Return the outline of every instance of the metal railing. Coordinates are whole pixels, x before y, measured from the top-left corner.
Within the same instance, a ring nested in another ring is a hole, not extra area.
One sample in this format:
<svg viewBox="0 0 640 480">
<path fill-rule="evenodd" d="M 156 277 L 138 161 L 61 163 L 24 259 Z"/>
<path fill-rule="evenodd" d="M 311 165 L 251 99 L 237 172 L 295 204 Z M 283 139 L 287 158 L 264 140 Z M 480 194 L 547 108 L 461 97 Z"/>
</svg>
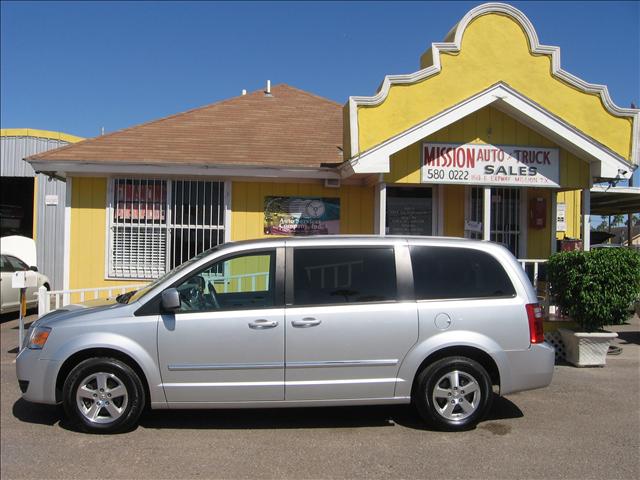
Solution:
<svg viewBox="0 0 640 480">
<path fill-rule="evenodd" d="M 540 266 L 547 263 L 549 261 L 546 259 L 517 259 L 523 269 L 529 277 L 535 289 L 537 290 L 540 278 L 540 274 L 541 270 Z M 544 278 L 546 281 L 546 274 Z M 531 268 L 527 267 L 531 266 Z"/>
<path fill-rule="evenodd" d="M 76 289 L 48 291 L 44 286 L 40 287 L 35 294 L 38 298 L 38 318 L 51 311 L 72 303 L 72 295 L 75 301 L 83 302 L 88 300 L 113 297 L 115 291 L 117 295 L 136 290 L 147 284 L 136 284 L 133 285 Z"/>
<path fill-rule="evenodd" d="M 240 292 L 245 291 L 249 291 L 253 292 L 257 291 L 257 280 L 262 277 L 264 278 L 264 288 L 268 290 L 269 282 L 269 272 L 261 272 L 255 273 L 233 275 L 229 275 L 222 277 L 214 277 L 214 283 L 223 283 L 223 293 L 228 293 L 231 291 Z M 243 282 L 246 278 L 250 281 L 250 286 L 246 286 Z M 234 290 L 233 283 L 235 281 L 236 285 Z"/>
<path fill-rule="evenodd" d="M 529 278 L 530 279 L 545 315 L 549 314 L 551 310 L 551 297 L 549 289 L 549 285 L 546 274 L 546 267 L 547 259 L 518 259 L 518 261 Z"/>
<path fill-rule="evenodd" d="M 38 318 L 49 312 L 60 308 L 73 302 L 82 302 L 95 299 L 104 298 L 112 298 L 114 294 L 119 295 L 144 287 L 147 284 L 134 284 L 124 286 L 102 287 L 49 291 L 44 287 L 40 287 L 35 294 L 38 298 Z M 229 275 L 222 277 L 212 277 L 213 283 L 223 283 L 223 293 L 234 291 L 243 291 L 243 286 L 245 291 L 249 288 L 253 291 L 256 291 L 258 284 L 258 279 L 264 278 L 264 283 L 266 289 L 269 283 L 269 272 L 254 273 L 235 275 Z M 243 283 L 248 281 L 249 285 Z"/>
</svg>

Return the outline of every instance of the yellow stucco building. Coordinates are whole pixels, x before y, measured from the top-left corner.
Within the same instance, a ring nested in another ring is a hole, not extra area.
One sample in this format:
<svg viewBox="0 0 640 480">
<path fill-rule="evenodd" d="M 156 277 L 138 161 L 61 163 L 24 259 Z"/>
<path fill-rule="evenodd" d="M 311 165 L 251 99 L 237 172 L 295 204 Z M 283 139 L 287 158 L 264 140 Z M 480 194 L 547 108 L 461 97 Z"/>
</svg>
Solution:
<svg viewBox="0 0 640 480">
<path fill-rule="evenodd" d="M 351 96 L 343 106 L 284 84 L 30 157 L 34 169 L 67 178 L 65 257 L 65 287 L 82 288 L 128 284 L 156 277 L 203 250 L 220 243 L 281 234 L 397 234 L 444 235 L 500 241 L 520 259 L 545 259 L 559 247 L 558 239 L 577 238 L 589 249 L 590 189 L 595 181 L 628 179 L 639 162 L 640 110 L 616 107 L 605 87 L 590 84 L 561 69 L 559 48 L 542 45 L 526 15 L 509 5 L 492 3 L 476 7 L 465 15 L 442 43 L 436 43 L 420 57 L 421 69 L 413 73 L 387 76 L 375 96 Z"/>
</svg>

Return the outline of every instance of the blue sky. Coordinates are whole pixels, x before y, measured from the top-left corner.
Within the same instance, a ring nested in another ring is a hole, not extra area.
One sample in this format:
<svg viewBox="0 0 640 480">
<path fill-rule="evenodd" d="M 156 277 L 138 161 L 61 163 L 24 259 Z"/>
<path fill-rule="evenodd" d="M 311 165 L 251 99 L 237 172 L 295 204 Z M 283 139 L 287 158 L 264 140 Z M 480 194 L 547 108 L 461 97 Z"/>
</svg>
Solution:
<svg viewBox="0 0 640 480">
<path fill-rule="evenodd" d="M 386 74 L 411 73 L 419 68 L 419 55 L 434 42 L 442 41 L 447 32 L 467 11 L 482 2 L 25 2 L 1 1 L 1 123 L 3 128 L 27 127 L 61 131 L 82 136 L 97 136 L 102 126 L 108 132 L 240 94 L 242 89 L 254 90 L 263 87 L 268 78 L 275 84 L 283 82 L 344 103 L 349 95 L 372 95 Z M 590 82 L 608 85 L 613 100 L 622 107 L 640 103 L 640 2 L 510 2 L 526 14 L 536 27 L 541 43 L 561 46 L 563 68 Z"/>
</svg>

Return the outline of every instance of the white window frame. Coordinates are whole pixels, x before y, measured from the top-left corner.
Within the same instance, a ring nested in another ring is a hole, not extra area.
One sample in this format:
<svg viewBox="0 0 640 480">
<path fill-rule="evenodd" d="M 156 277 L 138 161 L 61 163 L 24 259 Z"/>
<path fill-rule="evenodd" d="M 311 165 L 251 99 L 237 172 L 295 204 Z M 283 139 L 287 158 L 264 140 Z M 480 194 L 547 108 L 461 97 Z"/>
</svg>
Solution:
<svg viewBox="0 0 640 480">
<path fill-rule="evenodd" d="M 152 280 L 151 278 L 118 276 L 114 274 L 112 258 L 112 244 L 113 240 L 112 233 L 114 210 L 115 206 L 114 189 L 116 180 L 132 180 L 141 181 L 150 180 L 166 182 L 166 202 L 165 207 L 166 217 L 162 228 L 166 230 L 165 253 L 165 271 L 169 271 L 171 267 L 172 256 L 172 247 L 174 239 L 174 230 L 172 222 L 173 216 L 174 199 L 172 198 L 173 186 L 173 181 L 198 181 L 217 182 L 224 189 L 221 201 L 220 210 L 223 220 L 215 230 L 223 229 L 222 244 L 231 241 L 231 181 L 214 178 L 184 178 L 176 179 L 140 176 L 120 175 L 107 178 L 105 231 L 104 280 Z"/>
</svg>

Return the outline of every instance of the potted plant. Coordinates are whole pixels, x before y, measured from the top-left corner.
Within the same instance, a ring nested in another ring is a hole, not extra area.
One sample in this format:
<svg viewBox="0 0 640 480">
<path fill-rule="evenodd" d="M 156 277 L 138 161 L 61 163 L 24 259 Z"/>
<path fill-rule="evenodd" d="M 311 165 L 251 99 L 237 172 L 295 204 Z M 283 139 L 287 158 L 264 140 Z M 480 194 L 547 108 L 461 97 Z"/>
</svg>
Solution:
<svg viewBox="0 0 640 480">
<path fill-rule="evenodd" d="M 618 335 L 604 330 L 604 326 L 624 323 L 629 315 L 629 308 L 640 292 L 640 252 L 624 248 L 610 248 L 584 252 L 580 251 L 562 252 L 553 255 L 548 262 L 548 274 L 551 292 L 560 310 L 571 317 L 579 326 L 579 330 L 558 329 L 565 345 L 567 361 L 577 366 L 604 366 L 610 341 Z"/>
</svg>

